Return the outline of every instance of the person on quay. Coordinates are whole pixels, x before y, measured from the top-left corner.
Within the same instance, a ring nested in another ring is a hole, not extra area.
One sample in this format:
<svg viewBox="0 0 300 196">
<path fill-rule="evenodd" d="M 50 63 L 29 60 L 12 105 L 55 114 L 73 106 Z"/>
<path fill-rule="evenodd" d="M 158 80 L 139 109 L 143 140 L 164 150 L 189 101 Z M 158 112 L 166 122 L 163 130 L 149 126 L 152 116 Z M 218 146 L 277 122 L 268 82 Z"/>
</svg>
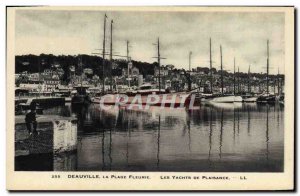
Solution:
<svg viewBox="0 0 300 196">
<path fill-rule="evenodd" d="M 30 112 L 26 114 L 25 120 L 27 129 L 29 133 L 29 135 L 35 134 L 39 134 L 37 130 L 36 112 L 36 104 L 35 102 L 31 102 L 30 107 Z M 33 131 L 32 129 L 33 126 Z"/>
</svg>

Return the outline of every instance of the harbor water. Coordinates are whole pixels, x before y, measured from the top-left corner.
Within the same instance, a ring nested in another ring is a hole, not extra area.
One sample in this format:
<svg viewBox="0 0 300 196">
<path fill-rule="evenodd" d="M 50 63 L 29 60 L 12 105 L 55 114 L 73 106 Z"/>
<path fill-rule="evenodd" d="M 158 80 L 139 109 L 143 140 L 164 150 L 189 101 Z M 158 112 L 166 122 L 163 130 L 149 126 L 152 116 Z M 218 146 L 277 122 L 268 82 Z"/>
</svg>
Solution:
<svg viewBox="0 0 300 196">
<path fill-rule="evenodd" d="M 67 103 L 63 106 L 51 107 L 44 110 L 44 115 L 51 114 L 65 116 L 72 116 L 78 118 L 78 143 L 76 152 L 53 155 L 41 155 L 33 157 L 17 157 L 15 165 L 22 170 L 54 171 L 170 171 L 193 172 L 282 172 L 284 167 L 284 107 L 279 104 L 270 105 L 253 103 L 217 104 L 203 104 L 198 108 L 187 110 L 183 108 L 165 109 L 158 107 L 152 107 L 148 110 L 144 110 L 120 108 L 105 110 L 101 109 L 99 104 L 94 104 L 76 108 Z"/>
</svg>

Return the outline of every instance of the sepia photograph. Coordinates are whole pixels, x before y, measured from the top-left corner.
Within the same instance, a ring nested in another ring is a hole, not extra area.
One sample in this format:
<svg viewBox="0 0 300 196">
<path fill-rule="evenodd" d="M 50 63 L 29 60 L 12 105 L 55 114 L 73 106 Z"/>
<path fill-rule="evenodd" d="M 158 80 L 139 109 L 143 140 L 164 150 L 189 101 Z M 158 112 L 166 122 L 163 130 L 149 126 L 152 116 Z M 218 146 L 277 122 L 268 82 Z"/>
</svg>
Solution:
<svg viewBox="0 0 300 196">
<path fill-rule="evenodd" d="M 7 7 L 7 77 L 8 123 L 11 128 L 7 137 L 9 188 L 26 190 L 25 179 L 34 173 L 31 189 L 65 189 L 55 183 L 66 182 L 65 190 L 98 190 L 133 190 L 137 189 L 166 190 L 178 189 L 203 190 L 209 189 L 222 190 L 226 189 L 239 190 L 247 189 L 244 183 L 249 183 L 249 189 L 257 190 L 293 189 L 294 79 L 294 7 L 288 7 L 71 7 Z M 183 184 L 177 187 L 161 187 L 166 181 Z M 136 188 L 125 187 L 113 187 L 122 183 L 134 183 Z M 39 175 L 50 184 L 37 187 L 40 182 Z M 81 187 L 70 187 L 72 181 L 79 183 L 85 180 Z M 260 184 L 260 181 L 270 180 L 268 185 Z M 97 184 L 93 188 L 87 184 L 91 181 Z M 102 182 L 105 178 L 110 185 L 106 187 Z M 264 176 L 256 184 L 257 175 Z M 222 188 L 222 184 L 231 183 L 227 188 Z M 213 183 L 209 187 L 204 183 Z"/>
</svg>

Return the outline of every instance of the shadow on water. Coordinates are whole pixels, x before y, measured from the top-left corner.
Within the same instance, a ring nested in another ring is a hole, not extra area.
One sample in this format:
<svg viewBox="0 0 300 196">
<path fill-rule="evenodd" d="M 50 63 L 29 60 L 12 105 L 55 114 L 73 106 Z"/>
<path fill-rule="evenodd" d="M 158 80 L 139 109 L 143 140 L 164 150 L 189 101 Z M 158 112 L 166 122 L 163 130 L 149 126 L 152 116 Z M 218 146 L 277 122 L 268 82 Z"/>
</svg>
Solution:
<svg viewBox="0 0 300 196">
<path fill-rule="evenodd" d="M 265 106 L 267 107 L 266 112 L 266 155 L 267 165 L 269 162 L 269 105 Z"/>
<path fill-rule="evenodd" d="M 220 137 L 219 146 L 220 144 L 219 149 L 219 156 L 221 160 L 222 156 L 222 146 L 223 132 L 223 110 L 221 110 L 221 120 L 220 133 Z"/>
<path fill-rule="evenodd" d="M 210 161 L 212 146 L 212 136 L 213 132 L 212 117 L 213 113 L 212 112 L 212 107 L 210 110 L 210 116 L 209 131 L 209 147 L 208 156 L 209 166 L 211 162 L 210 163 L 211 159 Z"/>
<path fill-rule="evenodd" d="M 52 167 L 46 164 L 42 164 L 36 170 L 52 170 L 63 171 L 67 170 L 84 171 L 201 171 L 208 172 L 212 171 L 225 172 L 281 172 L 283 168 L 283 107 L 279 105 L 257 104 L 219 104 L 211 105 L 203 104 L 199 109 L 190 111 L 183 109 L 161 109 L 154 106 L 148 110 L 130 110 L 123 108 L 104 110 L 98 105 L 92 104 L 88 106 L 75 108 L 68 105 L 48 109 L 43 112 L 47 114 L 52 114 L 68 116 L 76 116 L 78 120 L 78 145 L 77 152 L 72 155 L 62 155 L 58 157 L 47 157 L 54 162 Z M 34 170 L 25 164 L 30 157 L 15 159 L 24 166 L 20 170 Z M 43 158 L 40 158 L 43 163 Z"/>
<path fill-rule="evenodd" d="M 159 171 L 159 165 L 160 161 L 159 157 L 160 153 L 160 115 L 159 117 L 158 127 L 157 142 L 157 168 Z"/>
</svg>

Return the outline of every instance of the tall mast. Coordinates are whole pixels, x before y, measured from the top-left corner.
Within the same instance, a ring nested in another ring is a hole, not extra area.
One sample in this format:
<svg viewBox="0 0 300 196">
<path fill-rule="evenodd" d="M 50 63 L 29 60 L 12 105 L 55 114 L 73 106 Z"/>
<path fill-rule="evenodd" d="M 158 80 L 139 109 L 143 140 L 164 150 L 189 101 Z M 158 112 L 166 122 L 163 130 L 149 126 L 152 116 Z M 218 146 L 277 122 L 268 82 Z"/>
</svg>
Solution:
<svg viewBox="0 0 300 196">
<path fill-rule="evenodd" d="M 213 84 L 212 69 L 212 56 L 211 52 L 212 54 L 211 45 L 211 37 L 210 40 L 210 90 L 212 94 L 213 90 L 213 86 L 212 88 Z"/>
<path fill-rule="evenodd" d="M 275 96 L 276 90 L 276 77 L 273 82 L 273 86 L 274 92 L 273 90 Z"/>
<path fill-rule="evenodd" d="M 280 83 L 279 70 L 279 66 L 278 68 L 277 80 L 277 84 L 278 96 L 280 93 Z M 274 91 L 274 93 L 275 93 L 275 92 Z"/>
<path fill-rule="evenodd" d="M 129 42 L 127 39 L 126 44 L 126 54 L 127 62 L 129 62 Z"/>
<path fill-rule="evenodd" d="M 239 66 L 238 67 L 238 92 L 240 95 L 240 79 Z"/>
<path fill-rule="evenodd" d="M 128 39 L 126 43 L 127 49 L 126 47 L 127 51 L 126 54 L 127 52 L 127 62 L 128 76 L 128 85 L 130 88 L 130 80 L 129 65 L 129 42 Z"/>
<path fill-rule="evenodd" d="M 112 53 L 113 49 L 112 50 L 113 44 L 112 34 L 113 30 L 113 20 L 111 20 L 111 32 L 110 39 L 111 37 L 110 42 L 110 66 L 111 64 L 110 69 L 110 89 L 112 92 L 112 63 L 113 65 L 112 59 L 113 61 L 112 57 Z"/>
<path fill-rule="evenodd" d="M 192 51 L 190 51 L 189 54 L 189 71 L 191 71 L 191 61 Z"/>
<path fill-rule="evenodd" d="M 267 94 L 269 94 L 269 40 L 267 40 Z"/>
<path fill-rule="evenodd" d="M 160 80 L 161 75 L 160 72 L 160 48 L 159 37 L 158 39 L 158 44 L 157 42 L 158 52 L 158 57 L 157 55 L 158 60 L 159 74 L 158 83 L 159 81 L 159 94 L 160 92 L 161 87 Z"/>
<path fill-rule="evenodd" d="M 252 65 L 249 65 L 248 72 L 248 93 L 251 93 L 250 78 L 250 66 Z"/>
<path fill-rule="evenodd" d="M 223 86 L 224 88 L 223 84 L 224 86 L 223 81 L 223 72 L 222 57 L 222 47 L 220 44 L 220 56 L 221 70 L 221 91 L 223 96 Z"/>
<path fill-rule="evenodd" d="M 236 85 L 235 82 L 236 84 L 235 71 L 235 67 L 236 69 L 235 62 L 235 56 L 234 58 L 234 75 L 233 73 L 234 77 L 234 96 L 236 93 Z"/>
<path fill-rule="evenodd" d="M 106 22 L 107 16 L 105 13 L 104 20 L 104 30 L 103 45 L 103 54 L 102 59 L 103 57 L 102 62 L 102 76 L 103 80 L 102 93 L 104 93 L 105 89 L 105 80 L 104 73 L 105 67 L 104 69 L 105 65 L 105 45 L 106 29 Z"/>
<path fill-rule="evenodd" d="M 81 74 L 80 78 L 81 82 L 80 80 L 81 86 L 82 88 L 83 81 L 83 77 L 82 79 L 83 73 L 83 67 L 82 62 L 82 58 L 83 57 L 79 56 L 79 62 Z"/>
</svg>

